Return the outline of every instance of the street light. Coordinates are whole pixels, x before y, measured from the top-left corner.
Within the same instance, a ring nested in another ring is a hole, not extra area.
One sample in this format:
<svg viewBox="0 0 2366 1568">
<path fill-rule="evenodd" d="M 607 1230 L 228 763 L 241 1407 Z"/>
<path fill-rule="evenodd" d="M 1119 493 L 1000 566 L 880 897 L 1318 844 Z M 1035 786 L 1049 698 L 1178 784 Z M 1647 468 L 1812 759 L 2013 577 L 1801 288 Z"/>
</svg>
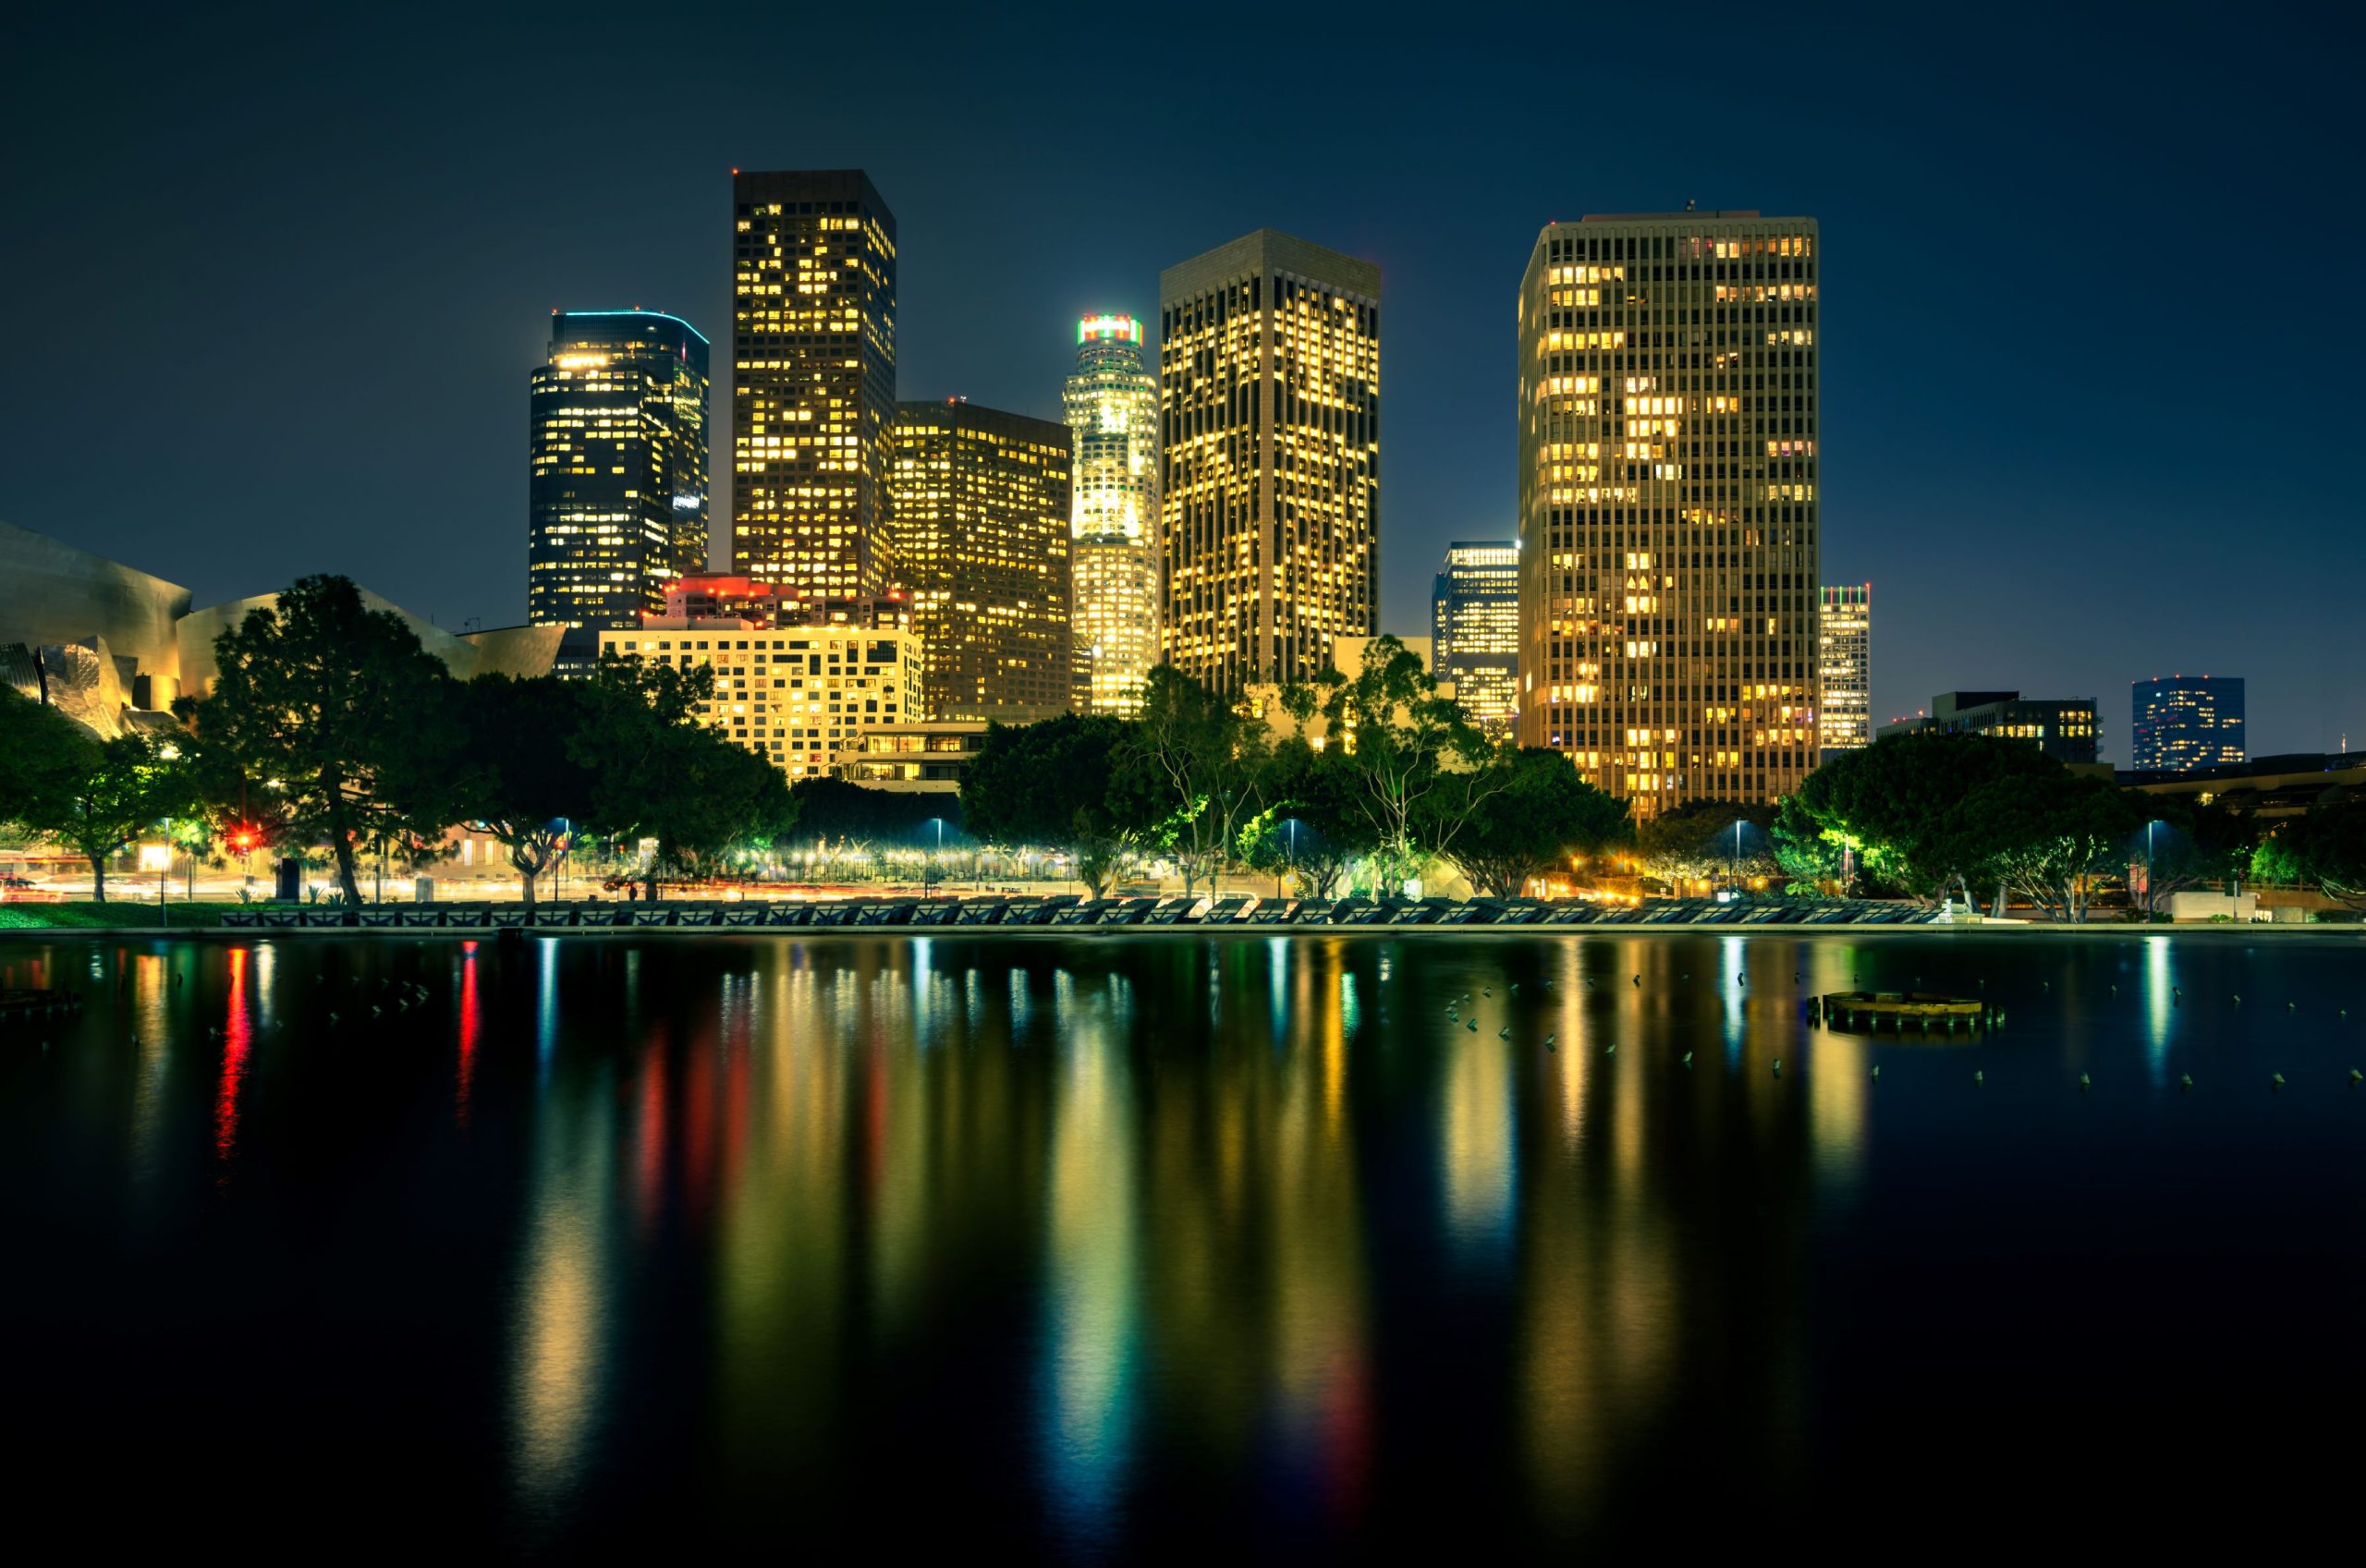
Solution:
<svg viewBox="0 0 2366 1568">
<path fill-rule="evenodd" d="M 924 895 L 933 892 L 938 866 L 941 861 L 944 844 L 945 819 L 938 817 L 927 820 L 936 830 L 935 858 L 929 863 L 924 875 Z"/>
</svg>

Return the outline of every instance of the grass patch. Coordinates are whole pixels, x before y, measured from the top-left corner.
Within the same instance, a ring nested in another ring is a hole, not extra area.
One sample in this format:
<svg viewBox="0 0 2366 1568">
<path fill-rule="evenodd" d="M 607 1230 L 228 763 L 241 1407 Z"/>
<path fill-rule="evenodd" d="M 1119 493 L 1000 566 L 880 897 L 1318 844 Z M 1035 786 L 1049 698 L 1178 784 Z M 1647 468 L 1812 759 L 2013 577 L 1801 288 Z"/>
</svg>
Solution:
<svg viewBox="0 0 2366 1568">
<path fill-rule="evenodd" d="M 160 921 L 158 906 L 154 900 L 125 899 L 106 902 L 16 903 L 0 904 L 0 930 L 95 930 L 155 927 L 160 924 L 194 929 L 219 927 L 221 913 L 248 907 L 234 902 L 170 902 L 167 920 Z"/>
</svg>

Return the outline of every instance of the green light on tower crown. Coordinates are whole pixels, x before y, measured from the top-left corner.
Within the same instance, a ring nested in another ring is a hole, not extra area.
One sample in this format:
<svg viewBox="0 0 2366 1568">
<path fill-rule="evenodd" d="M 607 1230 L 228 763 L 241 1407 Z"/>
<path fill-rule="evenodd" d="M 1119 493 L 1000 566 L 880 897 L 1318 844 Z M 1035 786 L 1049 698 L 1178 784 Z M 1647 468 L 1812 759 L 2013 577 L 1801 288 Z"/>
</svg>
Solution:
<svg viewBox="0 0 2366 1568">
<path fill-rule="evenodd" d="M 1079 323 L 1078 341 L 1079 345 L 1097 339 L 1124 339 L 1139 344 L 1142 335 L 1140 322 L 1128 316 L 1103 315 L 1081 319 Z"/>
</svg>

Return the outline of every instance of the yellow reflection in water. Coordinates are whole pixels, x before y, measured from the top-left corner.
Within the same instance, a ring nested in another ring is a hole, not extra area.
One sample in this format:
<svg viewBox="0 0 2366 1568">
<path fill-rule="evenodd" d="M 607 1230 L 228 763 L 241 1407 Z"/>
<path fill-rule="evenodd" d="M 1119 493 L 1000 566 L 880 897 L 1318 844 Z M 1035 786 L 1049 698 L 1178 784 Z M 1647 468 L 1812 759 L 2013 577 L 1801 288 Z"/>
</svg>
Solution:
<svg viewBox="0 0 2366 1568">
<path fill-rule="evenodd" d="M 518 1494 L 531 1510 L 545 1517 L 567 1501 L 579 1483 L 602 1392 L 612 1267 L 608 1239 L 616 1136 L 611 1079 L 604 1073 L 579 1093 L 547 1093 L 536 1109 L 518 1308 L 513 1331 L 510 1374 L 514 1465 Z"/>
</svg>

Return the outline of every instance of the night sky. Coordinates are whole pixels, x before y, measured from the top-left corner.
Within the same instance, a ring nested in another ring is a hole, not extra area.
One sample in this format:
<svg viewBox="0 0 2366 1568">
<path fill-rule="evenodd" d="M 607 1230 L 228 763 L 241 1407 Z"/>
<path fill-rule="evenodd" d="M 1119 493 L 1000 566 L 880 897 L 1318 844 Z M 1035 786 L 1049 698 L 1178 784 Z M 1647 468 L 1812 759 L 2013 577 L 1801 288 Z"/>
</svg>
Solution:
<svg viewBox="0 0 2366 1568">
<path fill-rule="evenodd" d="M 448 626 L 523 620 L 527 385 L 554 308 L 665 308 L 716 339 L 716 410 L 727 391 L 729 169 L 862 166 L 888 199 L 900 229 L 899 395 L 949 395 L 1054 418 L 1081 312 L 1155 313 L 1159 269 L 1263 225 L 1379 261 L 1384 278 L 1384 630 L 1425 634 L 1430 576 L 1446 541 L 1513 533 L 1515 288 L 1540 225 L 1590 212 L 1749 207 L 1822 222 L 1823 580 L 1874 584 L 1876 718 L 1910 711 L 1951 687 L 2101 699 L 2107 759 L 2127 764 L 2129 680 L 2177 671 L 2248 676 L 2252 753 L 2366 746 L 2360 647 L 2360 336 L 2366 298 L 2349 34 L 2342 7 L 2114 8 L 2092 24 L 2043 9 L 1565 6 L 1520 18 L 1460 6 L 1364 31 L 1365 7 L 928 8 L 776 6 L 713 8 L 381 9 L 72 9 L 12 30 L 0 265 L 10 303 L 0 517 L 189 585 L 201 604 L 332 569 Z M 716 422 L 715 516 L 726 528 L 727 422 Z"/>
</svg>

